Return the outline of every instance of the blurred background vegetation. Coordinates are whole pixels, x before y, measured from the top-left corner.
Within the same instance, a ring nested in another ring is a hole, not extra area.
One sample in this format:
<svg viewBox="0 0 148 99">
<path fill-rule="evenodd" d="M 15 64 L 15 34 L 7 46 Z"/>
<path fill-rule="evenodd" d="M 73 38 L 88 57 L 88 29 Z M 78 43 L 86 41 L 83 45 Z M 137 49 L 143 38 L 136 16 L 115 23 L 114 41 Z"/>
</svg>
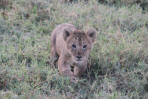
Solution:
<svg viewBox="0 0 148 99">
<path fill-rule="evenodd" d="M 148 95 L 148 0 L 0 0 L 0 98 L 3 99 L 147 99 Z M 92 69 L 88 69 L 84 76 L 79 79 L 78 83 L 72 83 L 69 78 L 59 76 L 57 69 L 51 68 L 50 58 L 50 35 L 52 31 L 57 25 L 63 23 L 69 23 L 74 24 L 77 28 L 85 30 L 89 29 L 90 27 L 94 27 L 97 31 L 97 40 L 91 53 L 89 63 Z"/>
</svg>

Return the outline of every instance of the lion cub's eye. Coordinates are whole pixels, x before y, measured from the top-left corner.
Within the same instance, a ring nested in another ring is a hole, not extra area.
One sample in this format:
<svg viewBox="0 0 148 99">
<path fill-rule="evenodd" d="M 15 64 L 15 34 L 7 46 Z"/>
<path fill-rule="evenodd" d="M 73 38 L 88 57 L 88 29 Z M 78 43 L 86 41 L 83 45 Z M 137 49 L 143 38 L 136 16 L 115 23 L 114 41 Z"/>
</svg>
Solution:
<svg viewBox="0 0 148 99">
<path fill-rule="evenodd" d="M 72 44 L 72 48 L 76 48 L 76 45 L 74 44 Z"/>
<path fill-rule="evenodd" d="M 83 48 L 85 49 L 87 46 L 88 45 L 84 45 Z"/>
</svg>

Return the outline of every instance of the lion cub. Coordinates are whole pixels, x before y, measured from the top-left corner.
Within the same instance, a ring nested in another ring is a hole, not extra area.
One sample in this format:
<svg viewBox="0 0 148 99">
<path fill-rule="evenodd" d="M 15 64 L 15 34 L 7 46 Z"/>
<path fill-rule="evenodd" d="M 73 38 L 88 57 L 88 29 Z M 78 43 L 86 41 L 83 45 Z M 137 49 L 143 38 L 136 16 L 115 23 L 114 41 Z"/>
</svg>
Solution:
<svg viewBox="0 0 148 99">
<path fill-rule="evenodd" d="M 71 24 L 64 23 L 66 24 L 61 24 L 56 27 L 53 31 L 51 37 L 51 57 L 52 59 L 56 59 L 58 56 L 58 69 L 61 75 L 73 77 L 77 77 L 81 76 L 82 73 L 84 73 L 87 67 L 87 65 L 89 54 L 91 50 L 93 44 L 96 38 L 96 34 L 95 30 L 91 29 L 86 32 L 77 29 Z"/>
</svg>

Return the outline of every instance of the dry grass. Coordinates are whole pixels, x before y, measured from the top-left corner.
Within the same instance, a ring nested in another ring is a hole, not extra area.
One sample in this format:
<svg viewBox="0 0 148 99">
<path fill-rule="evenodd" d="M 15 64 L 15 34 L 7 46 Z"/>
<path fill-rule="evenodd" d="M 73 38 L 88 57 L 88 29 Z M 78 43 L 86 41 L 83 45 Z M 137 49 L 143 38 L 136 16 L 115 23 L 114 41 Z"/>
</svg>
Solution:
<svg viewBox="0 0 148 99">
<path fill-rule="evenodd" d="M 86 3 L 82 1 L 72 3 L 61 3 L 57 0 L 14 0 L 11 5 L 13 7 L 8 7 L 0 9 L 0 71 L 0 98 L 5 99 L 49 99 L 47 98 L 56 99 L 126 99 L 141 99 L 147 99 L 148 95 L 147 85 L 148 83 L 148 49 L 147 45 L 148 33 L 148 13 L 141 8 L 140 5 L 134 4 L 130 6 L 114 6 L 102 4 L 98 3 L 97 0 L 93 0 Z M 90 27 L 94 27 L 97 31 L 97 35 L 98 33 L 96 44 L 95 44 L 90 56 L 90 63 L 92 67 L 83 77 L 79 79 L 78 83 L 71 83 L 69 78 L 59 76 L 57 69 L 50 68 L 50 58 L 49 60 L 50 52 L 50 34 L 56 25 L 63 23 L 72 23 L 77 27 L 84 30 Z"/>
</svg>

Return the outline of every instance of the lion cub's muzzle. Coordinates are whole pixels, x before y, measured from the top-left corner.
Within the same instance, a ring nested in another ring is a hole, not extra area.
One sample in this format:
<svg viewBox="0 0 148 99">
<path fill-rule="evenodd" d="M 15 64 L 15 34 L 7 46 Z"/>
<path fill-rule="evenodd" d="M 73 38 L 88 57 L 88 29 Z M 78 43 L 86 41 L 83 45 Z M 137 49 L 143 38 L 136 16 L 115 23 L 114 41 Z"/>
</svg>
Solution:
<svg viewBox="0 0 148 99">
<path fill-rule="evenodd" d="M 76 61 L 82 61 L 82 56 L 76 56 Z"/>
</svg>

